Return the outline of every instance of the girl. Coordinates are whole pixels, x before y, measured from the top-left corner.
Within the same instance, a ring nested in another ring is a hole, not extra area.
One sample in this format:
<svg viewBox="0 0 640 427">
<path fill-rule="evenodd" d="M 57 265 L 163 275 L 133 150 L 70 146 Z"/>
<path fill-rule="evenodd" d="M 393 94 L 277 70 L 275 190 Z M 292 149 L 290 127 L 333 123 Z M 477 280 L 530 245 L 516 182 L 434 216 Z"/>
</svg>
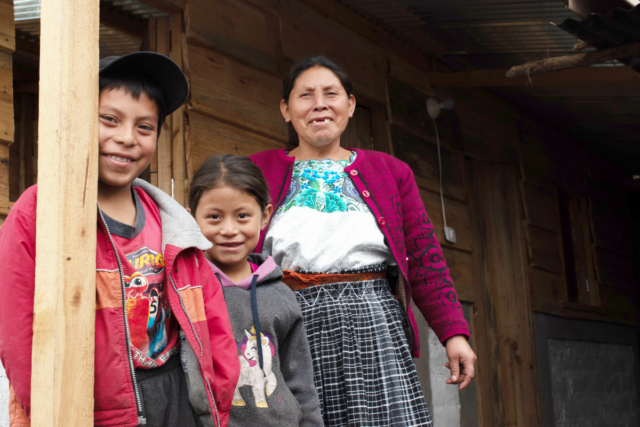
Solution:
<svg viewBox="0 0 640 427">
<path fill-rule="evenodd" d="M 252 253 L 258 243 L 260 234 L 267 224 L 273 211 L 266 182 L 261 172 L 247 157 L 228 155 L 212 156 L 203 162 L 193 179 L 189 195 L 189 211 L 194 217 L 204 235 L 213 245 L 204 255 L 223 287 L 241 366 L 240 377 L 233 396 L 229 426 L 323 426 L 318 397 L 313 381 L 311 358 L 301 313 L 294 294 L 281 281 L 283 274 L 272 258 Z"/>
</svg>

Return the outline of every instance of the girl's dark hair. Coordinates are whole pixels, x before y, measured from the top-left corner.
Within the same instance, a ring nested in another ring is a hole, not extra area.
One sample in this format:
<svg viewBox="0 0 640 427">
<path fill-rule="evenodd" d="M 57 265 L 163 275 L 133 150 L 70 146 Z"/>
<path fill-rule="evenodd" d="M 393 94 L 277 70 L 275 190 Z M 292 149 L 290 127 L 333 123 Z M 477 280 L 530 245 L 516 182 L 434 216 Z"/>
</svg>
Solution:
<svg viewBox="0 0 640 427">
<path fill-rule="evenodd" d="M 340 81 L 349 97 L 353 91 L 353 84 L 348 74 L 341 68 L 331 60 L 324 56 L 320 55 L 318 56 L 309 56 L 302 59 L 293 65 L 289 72 L 283 80 L 283 98 L 286 103 L 288 103 L 291 92 L 299 75 L 310 68 L 317 67 L 323 67 L 328 69 L 333 72 Z"/>
<path fill-rule="evenodd" d="M 192 180 L 189 195 L 189 207 L 194 218 L 200 199 L 204 192 L 222 186 L 228 186 L 234 188 L 251 196 L 255 199 L 263 212 L 270 202 L 269 189 L 261 170 L 247 157 L 228 154 L 223 155 L 215 155 L 208 158 L 202 163 Z"/>
<path fill-rule="evenodd" d="M 112 75 L 107 74 L 99 76 L 99 94 L 106 90 L 116 90 L 122 88 L 135 99 L 139 99 L 140 95 L 143 93 L 152 101 L 156 104 L 158 112 L 158 136 L 159 136 L 161 128 L 166 118 L 163 93 L 160 87 L 154 80 L 147 76 L 133 72 L 127 73 L 120 72 Z"/>
</svg>

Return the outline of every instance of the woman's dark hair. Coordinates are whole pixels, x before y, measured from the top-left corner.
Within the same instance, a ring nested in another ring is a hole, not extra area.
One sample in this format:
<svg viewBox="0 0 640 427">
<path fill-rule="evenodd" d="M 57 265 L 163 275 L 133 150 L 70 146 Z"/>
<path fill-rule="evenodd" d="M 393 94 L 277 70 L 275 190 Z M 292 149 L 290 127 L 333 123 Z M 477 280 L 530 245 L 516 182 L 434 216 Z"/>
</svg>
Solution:
<svg viewBox="0 0 640 427">
<path fill-rule="evenodd" d="M 331 60 L 324 56 L 320 55 L 318 56 L 309 56 L 302 59 L 293 65 L 289 72 L 283 80 L 283 98 L 286 103 L 288 103 L 291 92 L 298 77 L 305 71 L 314 67 L 323 67 L 328 69 L 333 72 L 340 81 L 349 97 L 353 91 L 353 84 L 348 74 L 341 68 Z"/>
<path fill-rule="evenodd" d="M 108 74 L 99 76 L 99 94 L 106 90 L 112 90 L 123 89 L 135 99 L 139 99 L 140 95 L 143 93 L 152 101 L 156 104 L 158 112 L 158 136 L 159 136 L 161 128 L 166 118 L 163 93 L 159 85 L 149 77 L 144 75 L 138 74 L 134 72 L 126 73 L 119 72 L 119 73 L 110 75 Z"/>
<path fill-rule="evenodd" d="M 194 218 L 200 200 L 204 192 L 219 187 L 228 186 L 254 197 L 263 212 L 270 202 L 269 189 L 261 170 L 247 157 L 228 154 L 223 155 L 215 155 L 208 158 L 202 163 L 192 180 L 189 195 L 189 207 Z"/>
</svg>

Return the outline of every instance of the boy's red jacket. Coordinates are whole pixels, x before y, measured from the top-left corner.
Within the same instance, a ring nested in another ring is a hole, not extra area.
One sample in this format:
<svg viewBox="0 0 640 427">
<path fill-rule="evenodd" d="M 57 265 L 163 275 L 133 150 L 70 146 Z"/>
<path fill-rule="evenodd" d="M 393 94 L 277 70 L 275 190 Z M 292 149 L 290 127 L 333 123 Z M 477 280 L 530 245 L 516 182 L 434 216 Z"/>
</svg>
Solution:
<svg viewBox="0 0 640 427">
<path fill-rule="evenodd" d="M 179 324 L 181 341 L 180 352 L 191 404 L 204 426 L 226 426 L 239 373 L 239 359 L 221 287 L 201 252 L 210 246 L 191 216 L 169 196 L 144 181 L 136 180 L 133 185 L 142 188 L 154 201 L 159 208 L 162 224 L 163 253 L 166 271 L 165 287 L 171 308 Z M 34 295 L 37 189 L 34 185 L 26 191 L 15 204 L 0 231 L 0 353 L 0 358 L 11 384 L 11 427 L 27 425 L 31 406 L 30 398 Z M 106 226 L 98 213 L 96 267 L 96 306 L 94 416 L 96 426 L 136 426 L 140 424 L 138 408 L 139 402 L 132 374 L 133 367 L 125 326 L 120 263 Z"/>
</svg>

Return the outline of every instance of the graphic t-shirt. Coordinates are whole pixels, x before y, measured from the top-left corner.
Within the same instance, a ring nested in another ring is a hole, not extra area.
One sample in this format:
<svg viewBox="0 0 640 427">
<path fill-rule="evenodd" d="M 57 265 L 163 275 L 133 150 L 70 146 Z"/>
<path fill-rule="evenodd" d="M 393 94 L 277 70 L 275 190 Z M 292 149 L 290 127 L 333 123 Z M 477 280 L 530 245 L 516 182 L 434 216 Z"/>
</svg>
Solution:
<svg viewBox="0 0 640 427">
<path fill-rule="evenodd" d="M 134 227 L 105 216 L 105 220 L 117 248 L 122 264 L 125 284 L 126 308 L 133 361 L 136 368 L 153 368 L 161 366 L 168 361 L 170 357 L 178 351 L 178 330 L 177 323 L 171 311 L 165 290 L 165 266 L 162 250 L 162 229 L 159 211 L 156 205 L 144 191 L 135 187 L 133 193 L 136 205 L 136 221 Z"/>
</svg>

